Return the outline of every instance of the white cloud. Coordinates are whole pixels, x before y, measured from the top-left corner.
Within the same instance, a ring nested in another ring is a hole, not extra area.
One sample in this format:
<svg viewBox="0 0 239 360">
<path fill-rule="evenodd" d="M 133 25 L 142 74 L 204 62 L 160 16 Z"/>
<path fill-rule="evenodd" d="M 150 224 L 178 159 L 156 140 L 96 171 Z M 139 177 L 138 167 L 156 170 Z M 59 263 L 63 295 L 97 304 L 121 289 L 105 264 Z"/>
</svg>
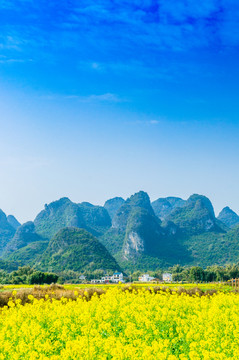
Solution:
<svg viewBox="0 0 239 360">
<path fill-rule="evenodd" d="M 138 125 L 136 124 L 147 125 L 157 125 L 167 120 L 162 118 L 161 120 L 138 120 L 127 122 L 127 124 L 133 124 Z"/>
<path fill-rule="evenodd" d="M 106 93 L 102 94 L 92 94 L 84 96 L 76 95 L 67 95 L 51 94 L 39 96 L 42 98 L 48 100 L 60 100 L 64 99 L 67 100 L 76 100 L 80 102 L 90 103 L 93 102 L 107 102 L 116 103 L 127 102 L 128 100 L 124 98 L 119 97 L 117 94 L 111 93 Z"/>
<path fill-rule="evenodd" d="M 158 124 L 161 122 L 157 120 L 150 120 L 149 123 L 155 125 L 153 124 Z"/>
<path fill-rule="evenodd" d="M 101 65 L 99 63 L 95 62 L 94 61 L 91 65 L 92 68 L 96 70 L 100 70 L 101 69 Z"/>
<path fill-rule="evenodd" d="M 118 96 L 118 95 L 111 93 L 106 93 L 104 94 L 97 95 L 93 94 L 85 97 L 80 97 L 78 98 L 79 100 L 88 102 L 95 101 L 112 102 L 120 102 L 125 101 Z"/>
<path fill-rule="evenodd" d="M 0 58 L 0 63 L 7 63 L 5 64 L 10 63 L 8 64 L 15 63 L 20 63 L 31 62 L 34 60 L 30 59 L 21 59 L 5 58 Z"/>
</svg>

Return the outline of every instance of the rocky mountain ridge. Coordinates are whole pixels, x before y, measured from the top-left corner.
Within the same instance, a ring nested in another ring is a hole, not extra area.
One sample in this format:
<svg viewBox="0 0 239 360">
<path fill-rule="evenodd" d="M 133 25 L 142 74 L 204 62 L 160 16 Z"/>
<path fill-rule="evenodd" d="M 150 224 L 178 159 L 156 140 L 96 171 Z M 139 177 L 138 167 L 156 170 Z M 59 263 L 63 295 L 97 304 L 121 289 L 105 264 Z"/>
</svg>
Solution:
<svg viewBox="0 0 239 360">
<path fill-rule="evenodd" d="M 16 224 L 14 220 L 14 219 L 17 221 L 13 216 L 9 216 L 7 217 L 5 213 L 0 209 L 0 255 L 1 257 L 3 253 L 5 248 L 10 240 L 12 239 L 16 231 Z"/>
<path fill-rule="evenodd" d="M 53 236 L 44 252 L 37 258 L 36 266 L 43 270 L 60 272 L 66 270 L 80 271 L 89 270 L 93 271 L 98 269 L 111 270 L 121 270 L 116 261 L 100 241 L 91 234 L 85 230 L 73 227 L 61 229 L 58 233 Z"/>
<path fill-rule="evenodd" d="M 219 214 L 217 218 L 219 220 L 224 223 L 224 224 L 230 228 L 232 228 L 238 225 L 239 225 L 239 216 L 231 209 L 227 206 L 226 208 L 225 206 Z"/>
<path fill-rule="evenodd" d="M 205 266 L 214 263 L 223 264 L 227 261 L 239 261 L 239 236 L 237 227 L 239 216 L 229 208 L 225 207 L 216 219 L 212 204 L 208 198 L 202 195 L 194 194 L 186 200 L 176 197 L 159 198 L 151 203 L 148 193 L 141 191 L 125 200 L 119 197 L 107 200 L 103 206 L 96 206 L 86 202 L 78 204 L 67 198 L 62 198 L 47 205 L 37 216 L 33 222 L 28 222 L 20 226 L 18 222 L 13 216 L 8 217 L 0 210 L 0 258 L 9 261 L 17 261 L 23 265 L 28 264 L 34 265 L 39 264 L 46 264 L 40 257 L 47 249 L 53 238 L 58 234 L 57 241 L 61 241 L 62 229 L 84 229 L 83 236 L 89 239 L 89 233 L 96 237 L 99 241 L 117 261 L 116 265 L 126 271 L 138 269 L 147 270 L 176 264 L 189 265 L 196 264 Z M 64 253 L 67 254 L 67 246 L 62 248 L 62 256 L 54 255 L 58 261 L 62 261 Z M 97 260 L 98 267 L 103 264 Z M 56 263 L 55 268 L 60 269 Z"/>
</svg>

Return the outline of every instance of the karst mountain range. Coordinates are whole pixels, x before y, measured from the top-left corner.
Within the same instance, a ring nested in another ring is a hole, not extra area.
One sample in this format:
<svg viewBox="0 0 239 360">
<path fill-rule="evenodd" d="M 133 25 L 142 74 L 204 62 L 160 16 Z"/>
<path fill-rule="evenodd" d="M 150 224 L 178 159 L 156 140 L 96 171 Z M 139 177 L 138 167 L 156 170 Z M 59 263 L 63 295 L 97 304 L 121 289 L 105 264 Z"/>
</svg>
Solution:
<svg viewBox="0 0 239 360">
<path fill-rule="evenodd" d="M 21 225 L 13 215 L 8 216 L 0 209 L 0 268 L 2 263 L 10 267 L 29 265 L 41 270 L 59 272 L 66 270 L 82 271 L 99 269 L 106 270 L 121 270 L 125 272 L 139 270 L 145 271 L 168 267 L 177 264 L 206 266 L 216 264 L 222 265 L 239 261 L 239 216 L 228 207 L 224 208 L 216 218 L 211 201 L 206 196 L 194 194 L 186 200 L 176 197 L 160 198 L 152 203 L 146 192 L 140 191 L 125 200 L 119 196 L 105 202 L 104 206 L 96 206 L 86 202 L 78 204 L 67 198 L 62 198 L 49 204 L 36 216 L 35 220 Z"/>
</svg>

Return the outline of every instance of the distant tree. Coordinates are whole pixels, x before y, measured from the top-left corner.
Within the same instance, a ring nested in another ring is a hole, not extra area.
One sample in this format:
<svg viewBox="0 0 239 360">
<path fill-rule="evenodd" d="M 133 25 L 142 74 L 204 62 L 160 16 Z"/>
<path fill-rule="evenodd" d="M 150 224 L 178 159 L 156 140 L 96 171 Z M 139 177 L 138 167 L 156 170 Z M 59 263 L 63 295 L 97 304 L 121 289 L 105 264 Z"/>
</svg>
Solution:
<svg viewBox="0 0 239 360">
<path fill-rule="evenodd" d="M 140 271 L 136 271 L 132 274 L 131 275 L 130 279 L 133 281 L 138 281 L 138 277 L 142 274 Z"/>
<path fill-rule="evenodd" d="M 58 275 L 57 275 L 53 273 L 46 273 L 39 271 L 35 271 L 34 273 L 29 276 L 28 281 L 29 284 L 47 284 L 56 283 L 58 279 Z"/>
<path fill-rule="evenodd" d="M 226 267 L 226 271 L 228 279 L 226 280 L 233 278 L 239 278 L 239 267 L 238 263 L 237 265 L 235 264 L 231 264 L 233 265 L 227 265 Z"/>
<path fill-rule="evenodd" d="M 192 281 L 201 282 L 205 280 L 205 273 L 203 269 L 203 268 L 196 266 L 195 267 L 191 267 L 190 272 L 190 277 Z"/>
<path fill-rule="evenodd" d="M 205 272 L 205 281 L 208 282 L 212 282 L 216 281 L 217 277 L 217 276 L 215 272 L 210 270 L 211 269 L 206 269 Z"/>
</svg>

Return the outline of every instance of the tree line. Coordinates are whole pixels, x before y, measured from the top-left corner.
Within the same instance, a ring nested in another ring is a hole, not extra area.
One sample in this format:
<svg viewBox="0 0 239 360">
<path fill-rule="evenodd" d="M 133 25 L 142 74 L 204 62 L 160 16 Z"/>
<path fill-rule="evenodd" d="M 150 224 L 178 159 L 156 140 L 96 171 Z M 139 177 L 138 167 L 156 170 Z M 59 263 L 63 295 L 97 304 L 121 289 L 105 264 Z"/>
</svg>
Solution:
<svg viewBox="0 0 239 360">
<path fill-rule="evenodd" d="M 186 266 L 176 265 L 163 270 L 164 269 L 159 269 L 155 271 L 146 271 L 149 275 L 153 277 L 157 280 L 162 281 L 162 276 L 164 272 L 168 272 L 172 274 L 173 281 L 178 282 L 212 282 L 225 281 L 229 280 L 233 278 L 239 278 L 239 263 L 237 264 L 230 264 L 223 266 L 215 265 L 205 268 L 198 266 Z M 142 271 L 136 271 L 131 273 L 128 277 L 130 281 L 138 281 L 138 276 L 142 275 Z"/>
<path fill-rule="evenodd" d="M 229 280 L 233 278 L 239 278 L 239 263 L 237 264 L 229 264 L 225 266 L 221 266 L 217 265 L 209 266 L 205 269 L 199 266 L 184 267 L 177 265 L 169 269 L 172 272 L 174 281 L 201 282 L 212 282 L 225 281 Z"/>
<path fill-rule="evenodd" d="M 78 272 L 70 270 L 64 271 L 58 274 L 39 271 L 28 266 L 22 266 L 16 270 L 9 272 L 4 269 L 0 270 L 0 284 L 49 284 L 58 282 L 59 283 L 79 283 L 81 274 L 85 276 L 87 283 L 92 279 L 98 279 L 105 275 L 105 271 L 101 270 Z M 231 264 L 224 266 L 215 265 L 204 268 L 197 266 L 186 266 L 176 265 L 167 269 L 159 269 L 155 271 L 144 271 L 151 276 L 160 281 L 162 280 L 162 275 L 165 271 L 171 273 L 175 282 L 211 282 L 226 281 L 235 278 L 239 278 L 239 263 L 237 264 Z M 125 275 L 124 280 L 131 282 L 138 281 L 138 279 L 143 273 L 142 271 L 135 271 L 135 272 Z"/>
<path fill-rule="evenodd" d="M 0 284 L 31 284 L 48 284 L 55 283 L 57 282 L 59 277 L 57 274 L 38 271 L 28 266 L 22 266 L 24 267 L 19 267 L 18 270 L 15 270 L 9 273 L 8 272 L 4 270 L 0 270 Z"/>
</svg>

